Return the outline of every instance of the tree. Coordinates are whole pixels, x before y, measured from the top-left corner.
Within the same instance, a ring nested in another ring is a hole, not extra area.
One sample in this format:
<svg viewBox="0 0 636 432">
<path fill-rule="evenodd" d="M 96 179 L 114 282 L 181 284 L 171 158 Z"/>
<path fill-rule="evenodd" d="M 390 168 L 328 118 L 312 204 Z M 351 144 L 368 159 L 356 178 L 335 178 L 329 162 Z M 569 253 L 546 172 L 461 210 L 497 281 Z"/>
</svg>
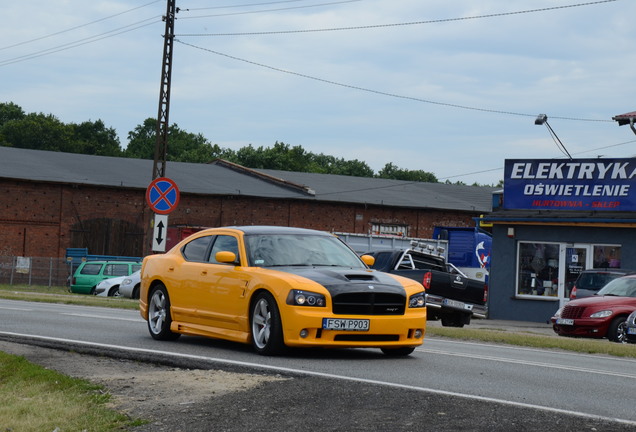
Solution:
<svg viewBox="0 0 636 432">
<path fill-rule="evenodd" d="M 174 161 L 200 163 L 208 162 L 222 155 L 227 154 L 224 150 L 217 146 L 212 146 L 202 134 L 197 134 L 189 133 L 180 129 L 176 123 L 168 127 L 168 145 L 166 157 L 167 161 Z M 156 133 L 157 123 L 156 119 L 151 118 L 147 118 L 142 125 L 138 125 L 134 130 L 128 133 L 128 145 L 124 153 L 126 157 L 140 158 L 145 159 L 154 159 L 154 155 L 156 144 Z"/>
<path fill-rule="evenodd" d="M 80 153 L 79 149 L 74 144 L 72 140 L 72 129 L 52 115 L 30 113 L 21 118 L 15 118 L 4 123 L 1 128 L 0 135 L 2 138 L 2 145 L 15 147 L 19 148 Z"/>
<path fill-rule="evenodd" d="M 106 128 L 104 124 L 100 119 L 94 122 L 88 121 L 78 124 L 71 124 L 72 133 L 74 142 L 73 147 L 79 149 L 79 153 L 92 155 L 113 156 L 121 156 L 123 152 L 120 146 L 120 141 L 114 128 Z"/>
<path fill-rule="evenodd" d="M 22 118 L 26 115 L 21 107 L 11 102 L 7 103 L 0 103 L 0 128 L 7 122 L 11 120 L 17 120 Z"/>
<path fill-rule="evenodd" d="M 399 168 L 390 162 L 385 165 L 383 169 L 379 171 L 376 177 L 388 179 L 411 181 L 415 181 L 437 183 L 439 179 L 432 173 L 421 170 L 408 170 Z"/>
</svg>

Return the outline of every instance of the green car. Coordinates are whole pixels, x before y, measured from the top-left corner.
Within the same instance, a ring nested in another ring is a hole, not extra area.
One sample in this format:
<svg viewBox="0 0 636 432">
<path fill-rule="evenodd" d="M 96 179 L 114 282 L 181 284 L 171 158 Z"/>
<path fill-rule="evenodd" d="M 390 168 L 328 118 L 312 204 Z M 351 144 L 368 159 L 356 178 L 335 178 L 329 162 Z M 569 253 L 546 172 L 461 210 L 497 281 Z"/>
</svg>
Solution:
<svg viewBox="0 0 636 432">
<path fill-rule="evenodd" d="M 141 263 L 137 262 L 113 261 L 85 261 L 80 264 L 73 276 L 70 287 L 71 293 L 90 294 L 94 294 L 95 288 L 98 283 L 105 279 L 122 276 L 127 276 L 136 271 L 141 269 Z"/>
</svg>

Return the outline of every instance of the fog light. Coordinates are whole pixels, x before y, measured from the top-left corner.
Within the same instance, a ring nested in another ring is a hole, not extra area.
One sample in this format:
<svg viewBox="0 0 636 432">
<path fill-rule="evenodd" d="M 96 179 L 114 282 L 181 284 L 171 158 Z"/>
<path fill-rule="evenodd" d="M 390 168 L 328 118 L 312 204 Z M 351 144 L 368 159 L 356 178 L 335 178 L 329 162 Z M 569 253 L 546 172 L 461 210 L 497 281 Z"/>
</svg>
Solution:
<svg viewBox="0 0 636 432">
<path fill-rule="evenodd" d="M 309 333 L 307 329 L 302 329 L 300 332 L 300 336 L 301 338 L 305 338 L 308 337 Z"/>
<path fill-rule="evenodd" d="M 414 337 L 417 339 L 421 338 L 423 335 L 423 333 L 421 329 L 416 329 L 414 333 Z"/>
</svg>

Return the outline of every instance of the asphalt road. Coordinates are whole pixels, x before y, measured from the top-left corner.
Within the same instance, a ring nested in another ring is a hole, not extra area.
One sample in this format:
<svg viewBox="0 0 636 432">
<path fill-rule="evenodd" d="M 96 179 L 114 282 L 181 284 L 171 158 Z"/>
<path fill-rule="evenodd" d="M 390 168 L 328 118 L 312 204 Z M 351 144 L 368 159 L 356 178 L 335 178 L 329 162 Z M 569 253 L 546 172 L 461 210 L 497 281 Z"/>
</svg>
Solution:
<svg viewBox="0 0 636 432">
<path fill-rule="evenodd" d="M 198 338 L 181 338 L 177 343 L 161 343 L 151 339 L 136 312 L 128 311 L 0 300 L 0 339 L 49 347 L 70 351 L 68 357 L 84 351 L 101 360 L 121 364 L 120 374 L 136 365 L 142 368 L 194 368 L 277 375 L 288 379 L 263 383 L 248 391 L 224 393 L 194 404 L 153 414 L 153 424 L 137 430 L 216 430 L 222 431 L 257 430 L 373 430 L 412 431 L 419 430 L 500 430 L 619 431 L 636 430 L 636 418 L 633 407 L 634 361 L 587 355 L 469 343 L 430 338 L 414 355 L 404 359 L 388 359 L 377 350 L 296 350 L 281 358 L 259 357 L 245 346 Z M 41 361 L 48 356 L 36 354 L 32 356 Z"/>
</svg>

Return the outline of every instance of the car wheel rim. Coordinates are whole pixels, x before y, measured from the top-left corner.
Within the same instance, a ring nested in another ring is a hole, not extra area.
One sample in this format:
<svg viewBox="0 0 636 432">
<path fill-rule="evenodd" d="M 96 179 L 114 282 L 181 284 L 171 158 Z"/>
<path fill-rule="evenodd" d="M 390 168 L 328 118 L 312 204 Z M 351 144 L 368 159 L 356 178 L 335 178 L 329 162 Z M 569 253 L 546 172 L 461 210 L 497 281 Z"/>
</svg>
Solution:
<svg viewBox="0 0 636 432">
<path fill-rule="evenodd" d="M 627 323 L 623 322 L 618 326 L 617 331 L 617 341 L 621 343 L 626 343 L 626 324 Z"/>
<path fill-rule="evenodd" d="M 261 298 L 254 307 L 254 313 L 252 319 L 252 326 L 254 342 L 259 349 L 265 348 L 269 340 L 271 329 L 271 313 L 268 302 Z"/>
<path fill-rule="evenodd" d="M 162 292 L 158 291 L 153 294 L 151 300 L 149 310 L 149 319 L 151 331 L 155 334 L 161 333 L 166 316 L 165 301 L 165 297 Z"/>
</svg>

